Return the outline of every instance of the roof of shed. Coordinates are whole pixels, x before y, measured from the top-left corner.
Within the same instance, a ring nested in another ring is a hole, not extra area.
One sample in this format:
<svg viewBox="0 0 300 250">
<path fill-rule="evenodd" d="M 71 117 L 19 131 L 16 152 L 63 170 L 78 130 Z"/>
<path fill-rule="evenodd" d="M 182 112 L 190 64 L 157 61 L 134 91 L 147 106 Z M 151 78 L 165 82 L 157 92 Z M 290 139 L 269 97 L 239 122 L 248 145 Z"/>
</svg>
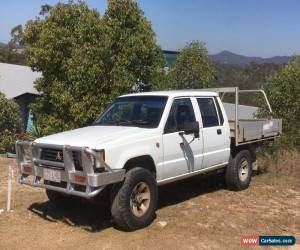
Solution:
<svg viewBox="0 0 300 250">
<path fill-rule="evenodd" d="M 4 63 L 0 63 L 0 92 L 4 93 L 7 98 L 14 98 L 21 95 L 25 93 L 38 94 L 38 92 L 34 86 L 34 81 L 43 75 L 39 72 L 33 72 L 30 67 L 26 66 L 17 65 Z"/>
</svg>

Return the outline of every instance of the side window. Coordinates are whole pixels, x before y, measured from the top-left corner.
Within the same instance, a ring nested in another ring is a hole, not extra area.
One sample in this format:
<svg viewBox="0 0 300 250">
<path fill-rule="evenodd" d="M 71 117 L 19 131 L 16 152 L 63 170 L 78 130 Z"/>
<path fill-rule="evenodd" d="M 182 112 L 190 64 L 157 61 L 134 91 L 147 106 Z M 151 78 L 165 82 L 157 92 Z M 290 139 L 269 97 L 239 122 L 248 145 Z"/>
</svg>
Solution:
<svg viewBox="0 0 300 250">
<path fill-rule="evenodd" d="M 218 126 L 219 124 L 218 116 L 213 98 L 197 98 L 197 100 L 200 110 L 204 128 L 209 127 Z"/>
<path fill-rule="evenodd" d="M 224 119 L 220 106 L 216 97 L 214 97 L 218 112 L 220 121 L 220 122 L 221 127 L 224 123 Z"/>
<path fill-rule="evenodd" d="M 190 98 L 183 98 L 181 99 L 176 99 L 174 100 L 167 120 L 165 128 L 165 133 L 170 133 L 174 132 L 183 130 L 183 125 L 188 122 L 196 122 L 193 107 Z"/>
</svg>

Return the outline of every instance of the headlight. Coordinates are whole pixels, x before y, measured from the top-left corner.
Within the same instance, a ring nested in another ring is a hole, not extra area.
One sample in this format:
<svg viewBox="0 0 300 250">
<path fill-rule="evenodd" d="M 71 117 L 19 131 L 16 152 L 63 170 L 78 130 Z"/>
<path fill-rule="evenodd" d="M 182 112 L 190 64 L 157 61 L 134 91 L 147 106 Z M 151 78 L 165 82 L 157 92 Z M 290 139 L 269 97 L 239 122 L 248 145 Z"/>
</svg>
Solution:
<svg viewBox="0 0 300 250">
<path fill-rule="evenodd" d="M 105 169 L 105 164 L 101 164 L 105 159 L 105 155 L 104 150 L 94 150 L 87 148 L 86 147 L 85 152 L 89 155 L 91 163 L 95 171 L 104 171 Z"/>
<path fill-rule="evenodd" d="M 23 144 L 23 155 L 24 153 L 23 158 L 25 163 L 29 163 L 32 162 L 32 146 L 29 144 Z"/>
<path fill-rule="evenodd" d="M 103 148 L 102 150 L 98 151 L 99 156 L 100 160 L 105 161 L 105 152 Z"/>
<path fill-rule="evenodd" d="M 99 164 L 96 167 L 96 163 L 94 167 L 94 168 L 98 170 L 103 171 L 105 170 L 105 166 L 101 163 L 104 161 L 105 161 L 105 153 L 104 149 L 100 150 L 97 150 L 96 152 L 96 156 L 98 159 Z"/>
</svg>

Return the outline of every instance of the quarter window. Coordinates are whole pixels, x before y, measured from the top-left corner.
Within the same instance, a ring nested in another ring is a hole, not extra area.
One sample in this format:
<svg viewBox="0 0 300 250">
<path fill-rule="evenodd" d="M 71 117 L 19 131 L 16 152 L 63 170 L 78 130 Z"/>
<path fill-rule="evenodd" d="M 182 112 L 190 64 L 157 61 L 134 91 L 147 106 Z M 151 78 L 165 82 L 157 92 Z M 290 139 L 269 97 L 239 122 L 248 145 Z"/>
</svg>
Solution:
<svg viewBox="0 0 300 250">
<path fill-rule="evenodd" d="M 203 125 L 204 128 L 208 127 L 219 126 L 219 123 L 217 111 L 215 105 L 213 98 L 197 98 L 197 101 L 200 109 Z"/>
<path fill-rule="evenodd" d="M 216 97 L 213 99 L 215 99 L 215 103 L 216 103 L 219 116 L 220 121 L 220 125 L 223 125 L 224 123 L 224 119 L 220 106 Z"/>
</svg>

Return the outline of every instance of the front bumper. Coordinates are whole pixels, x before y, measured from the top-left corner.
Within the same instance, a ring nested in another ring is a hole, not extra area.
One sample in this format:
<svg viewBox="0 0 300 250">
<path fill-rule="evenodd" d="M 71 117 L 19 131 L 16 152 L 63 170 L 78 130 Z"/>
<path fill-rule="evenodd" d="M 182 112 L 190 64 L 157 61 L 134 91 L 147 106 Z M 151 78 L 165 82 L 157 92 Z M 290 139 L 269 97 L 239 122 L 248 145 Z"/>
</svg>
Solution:
<svg viewBox="0 0 300 250">
<path fill-rule="evenodd" d="M 106 185 L 114 183 L 120 182 L 124 179 L 125 173 L 125 169 L 115 170 L 111 169 L 107 164 L 100 156 L 97 152 L 85 147 L 77 147 L 65 145 L 63 146 L 23 141 L 17 141 L 16 144 L 17 159 L 20 172 L 18 179 L 21 184 L 44 188 L 60 192 L 85 198 L 89 198 L 93 197 L 102 191 Z M 46 148 L 50 148 L 54 150 L 59 150 L 63 153 L 62 162 L 45 160 L 41 159 L 41 151 Z M 80 154 L 82 171 L 76 170 L 74 159 L 71 154 L 75 151 Z M 50 170 L 60 178 L 53 180 L 45 172 Z M 97 171 L 101 168 L 101 172 Z"/>
</svg>

